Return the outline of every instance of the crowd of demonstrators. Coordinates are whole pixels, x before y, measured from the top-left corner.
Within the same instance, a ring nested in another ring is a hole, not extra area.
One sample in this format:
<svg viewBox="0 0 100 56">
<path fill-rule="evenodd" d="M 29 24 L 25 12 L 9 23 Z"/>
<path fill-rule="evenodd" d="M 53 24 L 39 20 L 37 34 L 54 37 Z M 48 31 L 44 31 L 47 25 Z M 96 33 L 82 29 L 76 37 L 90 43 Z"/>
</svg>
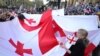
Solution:
<svg viewBox="0 0 100 56">
<path fill-rule="evenodd" d="M 100 12 L 100 2 L 95 3 L 97 4 L 87 3 L 83 3 L 81 2 L 75 5 L 68 5 L 65 10 L 65 15 L 93 15 L 97 13 L 98 12 Z"/>
<path fill-rule="evenodd" d="M 1 14 L 0 15 L 0 22 L 3 22 L 11 20 L 14 18 L 11 12 L 7 11 L 9 12 L 5 12 Z"/>
<path fill-rule="evenodd" d="M 16 8 L 0 8 L 0 22 L 3 22 L 8 21 L 13 19 L 15 14 L 19 15 L 17 14 L 22 13 L 35 14 L 39 14 L 43 12 L 45 9 L 46 11 L 46 7 L 44 6 L 40 6 L 42 7 L 34 8 L 36 7 L 24 8 L 20 9 Z M 20 10 L 20 11 L 19 12 L 19 10 Z"/>
<path fill-rule="evenodd" d="M 41 14 L 45 11 L 47 10 L 47 6 L 43 5 L 42 5 L 38 7 L 26 7 L 22 6 L 22 8 L 20 8 L 21 6 L 18 8 L 0 8 L 0 22 L 3 22 L 11 20 L 13 18 L 15 18 L 11 16 L 15 16 L 12 14 L 16 14 L 19 15 L 19 13 L 23 13 L 34 14 Z M 11 19 L 10 20 L 10 18 L 11 18 Z"/>
<path fill-rule="evenodd" d="M 16 14 L 17 9 L 14 10 L 12 9 L 1 8 L 0 11 L 0 22 L 10 21 L 10 20 L 14 19 L 14 14 Z"/>
</svg>

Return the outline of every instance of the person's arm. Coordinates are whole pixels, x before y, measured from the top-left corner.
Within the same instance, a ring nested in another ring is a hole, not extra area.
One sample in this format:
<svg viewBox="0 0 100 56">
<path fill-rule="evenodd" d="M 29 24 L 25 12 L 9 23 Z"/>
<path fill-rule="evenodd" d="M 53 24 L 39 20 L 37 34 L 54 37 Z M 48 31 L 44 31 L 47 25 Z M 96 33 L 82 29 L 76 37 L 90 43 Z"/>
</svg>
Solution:
<svg viewBox="0 0 100 56">
<path fill-rule="evenodd" d="M 18 18 L 23 20 L 24 18 L 25 20 L 25 16 L 23 14 L 19 13 L 18 16 Z"/>
<path fill-rule="evenodd" d="M 60 47 L 64 48 L 70 55 L 71 53 L 71 51 L 66 47 L 64 43 L 61 42 L 59 43 Z"/>
</svg>

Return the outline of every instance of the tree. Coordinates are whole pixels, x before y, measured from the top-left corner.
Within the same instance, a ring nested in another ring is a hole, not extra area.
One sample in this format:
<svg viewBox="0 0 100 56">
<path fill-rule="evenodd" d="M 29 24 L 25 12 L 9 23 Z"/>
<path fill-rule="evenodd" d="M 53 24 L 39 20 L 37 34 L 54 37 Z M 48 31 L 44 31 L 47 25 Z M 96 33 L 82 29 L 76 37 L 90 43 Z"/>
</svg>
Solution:
<svg viewBox="0 0 100 56">
<path fill-rule="evenodd" d="M 29 0 L 16 0 L 16 6 L 19 6 L 23 4 L 25 7 L 30 7 L 34 5 L 34 2 L 30 2 Z"/>
<path fill-rule="evenodd" d="M 34 7 L 32 6 L 36 4 L 35 3 L 31 1 L 27 0 L 24 0 L 24 5 L 28 7 Z"/>
<path fill-rule="evenodd" d="M 0 6 L 5 6 L 6 4 L 4 0 L 0 0 Z"/>
<path fill-rule="evenodd" d="M 42 5 L 43 5 L 43 1 L 41 0 L 35 0 L 36 6 L 39 7 Z"/>
</svg>

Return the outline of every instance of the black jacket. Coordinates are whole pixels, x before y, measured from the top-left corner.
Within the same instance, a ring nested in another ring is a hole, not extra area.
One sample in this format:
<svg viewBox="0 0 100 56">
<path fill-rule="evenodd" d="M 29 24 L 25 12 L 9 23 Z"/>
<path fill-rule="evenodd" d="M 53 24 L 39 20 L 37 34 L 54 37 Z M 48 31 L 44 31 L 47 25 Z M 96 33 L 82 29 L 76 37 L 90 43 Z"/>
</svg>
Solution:
<svg viewBox="0 0 100 56">
<path fill-rule="evenodd" d="M 85 44 L 84 45 L 83 40 L 78 40 L 75 45 L 72 45 L 70 49 L 71 50 L 71 54 L 68 56 L 84 56 Z M 64 55 L 67 56 L 67 53 Z"/>
</svg>

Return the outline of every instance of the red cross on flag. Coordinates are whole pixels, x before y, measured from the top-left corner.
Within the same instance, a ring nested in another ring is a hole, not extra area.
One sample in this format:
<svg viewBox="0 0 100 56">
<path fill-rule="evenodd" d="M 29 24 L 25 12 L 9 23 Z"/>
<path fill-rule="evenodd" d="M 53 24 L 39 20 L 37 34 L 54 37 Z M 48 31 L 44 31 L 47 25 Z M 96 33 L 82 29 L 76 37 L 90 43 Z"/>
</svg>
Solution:
<svg viewBox="0 0 100 56">
<path fill-rule="evenodd" d="M 26 19 L 20 20 L 22 19 L 18 19 L 17 16 L 13 21 L 9 22 L 0 23 L 0 24 L 2 27 L 0 29 L 1 33 L 0 31 L 0 37 L 2 37 L 2 39 L 0 39 L 0 46 L 1 44 L 0 50 L 3 50 L 1 51 L 3 52 L 0 51 L 0 56 L 9 56 L 7 55 L 12 56 L 41 56 L 45 53 L 47 52 L 56 45 L 58 44 L 57 39 L 55 38 L 53 29 L 52 24 L 52 18 L 51 14 L 52 10 L 48 10 L 48 11 L 43 13 L 43 15 L 25 15 Z"/>
<path fill-rule="evenodd" d="M 23 49 L 24 45 L 25 44 L 23 44 L 18 41 L 16 45 L 12 39 L 10 39 L 9 42 L 10 42 L 12 46 L 16 48 L 16 51 L 15 52 L 21 56 L 24 56 L 24 53 L 27 53 L 32 55 L 32 49 Z"/>
</svg>

